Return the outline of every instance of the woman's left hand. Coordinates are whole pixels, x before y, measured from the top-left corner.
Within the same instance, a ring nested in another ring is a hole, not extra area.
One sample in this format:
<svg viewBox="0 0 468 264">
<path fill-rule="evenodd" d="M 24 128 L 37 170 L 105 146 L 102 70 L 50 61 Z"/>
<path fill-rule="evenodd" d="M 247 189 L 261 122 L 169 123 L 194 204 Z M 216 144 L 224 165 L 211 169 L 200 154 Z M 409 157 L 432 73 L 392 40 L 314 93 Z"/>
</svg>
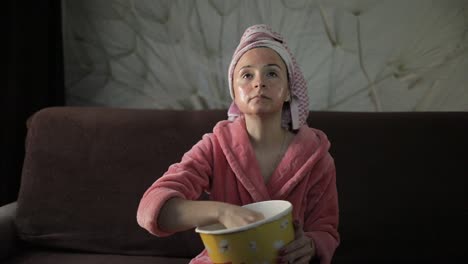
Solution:
<svg viewBox="0 0 468 264">
<path fill-rule="evenodd" d="M 308 264 L 312 258 L 315 257 L 316 252 L 315 251 L 315 245 L 313 241 L 304 234 L 302 223 L 301 225 L 299 221 L 295 220 L 294 223 L 295 235 L 295 239 L 280 250 L 278 258 L 278 263 L 301 263 Z"/>
</svg>

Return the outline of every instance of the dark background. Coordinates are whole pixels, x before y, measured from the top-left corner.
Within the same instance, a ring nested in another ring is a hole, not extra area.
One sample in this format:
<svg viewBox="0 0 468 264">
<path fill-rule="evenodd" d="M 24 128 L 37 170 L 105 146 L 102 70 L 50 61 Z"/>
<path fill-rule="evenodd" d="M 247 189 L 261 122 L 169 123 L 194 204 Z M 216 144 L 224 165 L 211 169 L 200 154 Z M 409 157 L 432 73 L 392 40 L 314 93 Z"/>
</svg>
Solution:
<svg viewBox="0 0 468 264">
<path fill-rule="evenodd" d="M 7 70 L 7 85 L 2 85 L 2 112 L 3 117 L 2 132 L 2 168 L 0 179 L 0 206 L 16 200 L 20 183 L 21 171 L 24 155 L 24 143 L 26 132 L 26 120 L 31 114 L 40 109 L 49 106 L 64 105 L 64 70 L 62 41 L 61 0 L 24 1 L 8 0 L 6 4 L 6 21 L 4 29 L 7 42 L 5 53 Z"/>
</svg>

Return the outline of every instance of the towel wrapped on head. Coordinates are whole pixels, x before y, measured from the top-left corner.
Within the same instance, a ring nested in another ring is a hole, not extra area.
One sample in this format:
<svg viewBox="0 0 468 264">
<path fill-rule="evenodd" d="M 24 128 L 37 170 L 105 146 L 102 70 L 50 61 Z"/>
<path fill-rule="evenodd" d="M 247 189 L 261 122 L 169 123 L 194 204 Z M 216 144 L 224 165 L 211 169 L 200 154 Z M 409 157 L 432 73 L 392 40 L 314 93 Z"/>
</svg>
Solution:
<svg viewBox="0 0 468 264">
<path fill-rule="evenodd" d="M 307 117 L 309 113 L 309 103 L 307 89 L 307 84 L 299 67 L 295 59 L 286 44 L 283 38 L 280 34 L 275 32 L 267 25 L 262 24 L 252 26 L 246 29 L 241 39 L 239 44 L 234 53 L 229 67 L 228 74 L 229 87 L 231 96 L 234 100 L 234 94 L 232 84 L 233 80 L 234 70 L 240 58 L 249 50 L 254 48 L 265 47 L 273 49 L 282 59 L 287 67 L 289 88 L 291 96 L 290 100 L 283 109 L 282 118 L 282 126 L 292 130 L 296 130 L 306 123 Z M 242 114 L 235 103 L 233 101 L 228 111 L 228 119 L 232 120 Z"/>
</svg>

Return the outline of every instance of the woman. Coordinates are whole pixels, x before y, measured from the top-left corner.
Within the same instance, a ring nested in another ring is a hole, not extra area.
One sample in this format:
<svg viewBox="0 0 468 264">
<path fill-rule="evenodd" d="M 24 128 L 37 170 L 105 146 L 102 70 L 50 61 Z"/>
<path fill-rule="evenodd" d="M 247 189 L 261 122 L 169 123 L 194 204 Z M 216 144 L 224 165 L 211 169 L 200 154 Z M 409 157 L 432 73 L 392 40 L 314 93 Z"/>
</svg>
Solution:
<svg viewBox="0 0 468 264">
<path fill-rule="evenodd" d="M 267 200 L 289 200 L 293 205 L 293 217 L 295 221 L 295 239 L 281 249 L 278 263 L 307 263 L 316 258 L 322 263 L 329 263 L 339 242 L 338 226 L 338 205 L 334 162 L 328 151 L 330 144 L 325 133 L 307 126 L 308 105 L 307 88 L 302 74 L 281 36 L 265 25 L 255 25 L 246 30 L 233 56 L 229 69 L 229 86 L 233 102 L 228 112 L 231 121 L 221 121 L 214 128 L 212 134 L 207 134 L 188 152 L 145 192 L 139 206 L 137 217 L 139 224 L 153 234 L 159 236 L 166 236 L 176 232 L 218 222 L 229 228 L 242 226 L 262 219 L 263 215 L 241 207 L 245 204 Z M 211 263 L 205 250 L 190 263 Z M 195 201 L 203 191 L 210 193 L 211 201 Z"/>
</svg>

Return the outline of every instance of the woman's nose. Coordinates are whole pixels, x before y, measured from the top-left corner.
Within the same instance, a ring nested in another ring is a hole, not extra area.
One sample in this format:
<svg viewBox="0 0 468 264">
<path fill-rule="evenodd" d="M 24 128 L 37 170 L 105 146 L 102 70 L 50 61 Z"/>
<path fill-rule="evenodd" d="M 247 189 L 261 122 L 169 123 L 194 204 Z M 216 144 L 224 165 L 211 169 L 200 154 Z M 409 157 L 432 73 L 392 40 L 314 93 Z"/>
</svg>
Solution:
<svg viewBox="0 0 468 264">
<path fill-rule="evenodd" d="M 263 78 L 259 77 L 257 77 L 255 81 L 254 86 L 256 88 L 265 88 L 266 86 L 264 81 Z"/>
</svg>

